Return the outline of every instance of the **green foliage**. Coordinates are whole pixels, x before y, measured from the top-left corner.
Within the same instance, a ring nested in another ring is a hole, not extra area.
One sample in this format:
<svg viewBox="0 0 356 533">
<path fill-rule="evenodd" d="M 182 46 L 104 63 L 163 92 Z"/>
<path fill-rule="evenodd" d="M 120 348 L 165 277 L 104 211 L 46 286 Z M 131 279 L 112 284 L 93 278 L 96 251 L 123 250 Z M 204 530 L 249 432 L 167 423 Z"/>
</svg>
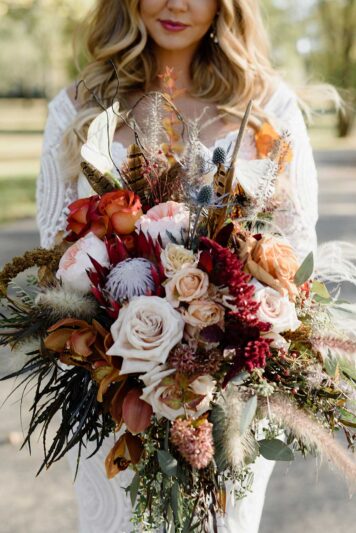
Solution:
<svg viewBox="0 0 356 533">
<path fill-rule="evenodd" d="M 290 461 L 294 460 L 294 455 L 291 449 L 282 441 L 278 439 L 274 439 L 270 440 L 266 439 L 259 441 L 259 446 L 261 455 L 267 460 L 282 461 Z"/>
</svg>

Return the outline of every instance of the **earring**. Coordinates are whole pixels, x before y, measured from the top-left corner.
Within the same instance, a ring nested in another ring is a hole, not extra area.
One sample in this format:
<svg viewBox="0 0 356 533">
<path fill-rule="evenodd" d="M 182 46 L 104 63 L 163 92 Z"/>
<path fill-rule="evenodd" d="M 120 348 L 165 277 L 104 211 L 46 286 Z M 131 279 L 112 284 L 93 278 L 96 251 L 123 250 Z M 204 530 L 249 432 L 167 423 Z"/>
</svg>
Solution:
<svg viewBox="0 0 356 533">
<path fill-rule="evenodd" d="M 218 12 L 214 20 L 211 30 L 210 37 L 214 43 L 214 44 L 218 45 L 219 43 L 219 41 L 217 35 L 217 21 L 219 13 Z"/>
</svg>

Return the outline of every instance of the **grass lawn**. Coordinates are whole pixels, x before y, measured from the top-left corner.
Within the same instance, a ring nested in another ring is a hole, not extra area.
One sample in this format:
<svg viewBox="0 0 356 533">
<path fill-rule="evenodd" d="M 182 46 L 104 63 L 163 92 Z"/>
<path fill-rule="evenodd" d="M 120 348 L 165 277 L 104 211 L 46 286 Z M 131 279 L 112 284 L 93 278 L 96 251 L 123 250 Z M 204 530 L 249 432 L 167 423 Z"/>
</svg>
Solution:
<svg viewBox="0 0 356 533">
<path fill-rule="evenodd" d="M 0 224 L 20 219 L 34 216 L 36 210 L 35 201 L 36 176 L 38 175 L 42 141 L 42 133 L 46 118 L 47 110 L 47 102 L 40 100 L 0 100 Z M 348 139 L 336 139 L 334 129 L 335 117 L 328 115 L 316 116 L 314 124 L 310 128 L 309 132 L 314 149 L 355 149 L 356 143 L 356 131 Z"/>
</svg>

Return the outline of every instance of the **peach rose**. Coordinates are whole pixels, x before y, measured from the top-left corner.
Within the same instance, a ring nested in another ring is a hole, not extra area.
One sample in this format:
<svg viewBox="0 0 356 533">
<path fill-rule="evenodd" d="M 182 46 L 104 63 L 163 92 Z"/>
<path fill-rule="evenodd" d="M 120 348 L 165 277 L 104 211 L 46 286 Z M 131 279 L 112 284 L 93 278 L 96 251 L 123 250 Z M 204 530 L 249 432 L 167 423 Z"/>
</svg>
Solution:
<svg viewBox="0 0 356 533">
<path fill-rule="evenodd" d="M 188 309 L 182 309 L 181 311 L 184 321 L 188 324 L 194 327 L 201 329 L 222 322 L 224 319 L 225 310 L 222 306 L 215 302 L 210 300 L 195 300 L 189 305 Z"/>
<path fill-rule="evenodd" d="M 245 242 L 240 242 L 240 258 L 246 262 L 246 268 L 256 279 L 280 292 L 280 294 L 284 295 L 288 294 L 293 301 L 299 292 L 294 283 L 294 278 L 299 266 L 297 259 L 291 246 L 284 241 L 273 236 L 265 235 L 259 241 L 251 237 Z"/>
<path fill-rule="evenodd" d="M 190 267 L 186 267 L 176 273 L 165 286 L 167 301 L 174 307 L 179 307 L 180 302 L 185 302 L 189 303 L 205 296 L 209 287 L 209 279 L 207 274 L 198 268 Z"/>
<path fill-rule="evenodd" d="M 129 190 L 118 190 L 103 195 L 99 204 L 99 211 L 109 217 L 113 230 L 120 235 L 126 235 L 132 233 L 135 229 L 135 224 L 142 215 L 141 204 L 139 197 Z"/>
</svg>

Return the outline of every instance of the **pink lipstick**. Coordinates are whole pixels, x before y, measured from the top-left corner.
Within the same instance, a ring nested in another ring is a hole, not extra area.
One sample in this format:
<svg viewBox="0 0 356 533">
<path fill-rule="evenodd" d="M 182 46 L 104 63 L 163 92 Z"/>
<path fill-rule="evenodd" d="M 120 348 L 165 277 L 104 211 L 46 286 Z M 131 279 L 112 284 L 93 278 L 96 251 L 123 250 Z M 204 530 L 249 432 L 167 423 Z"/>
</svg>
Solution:
<svg viewBox="0 0 356 533">
<path fill-rule="evenodd" d="M 168 20 L 159 20 L 163 28 L 167 30 L 167 31 L 176 32 L 182 31 L 188 27 L 189 26 L 179 22 Z"/>
</svg>

